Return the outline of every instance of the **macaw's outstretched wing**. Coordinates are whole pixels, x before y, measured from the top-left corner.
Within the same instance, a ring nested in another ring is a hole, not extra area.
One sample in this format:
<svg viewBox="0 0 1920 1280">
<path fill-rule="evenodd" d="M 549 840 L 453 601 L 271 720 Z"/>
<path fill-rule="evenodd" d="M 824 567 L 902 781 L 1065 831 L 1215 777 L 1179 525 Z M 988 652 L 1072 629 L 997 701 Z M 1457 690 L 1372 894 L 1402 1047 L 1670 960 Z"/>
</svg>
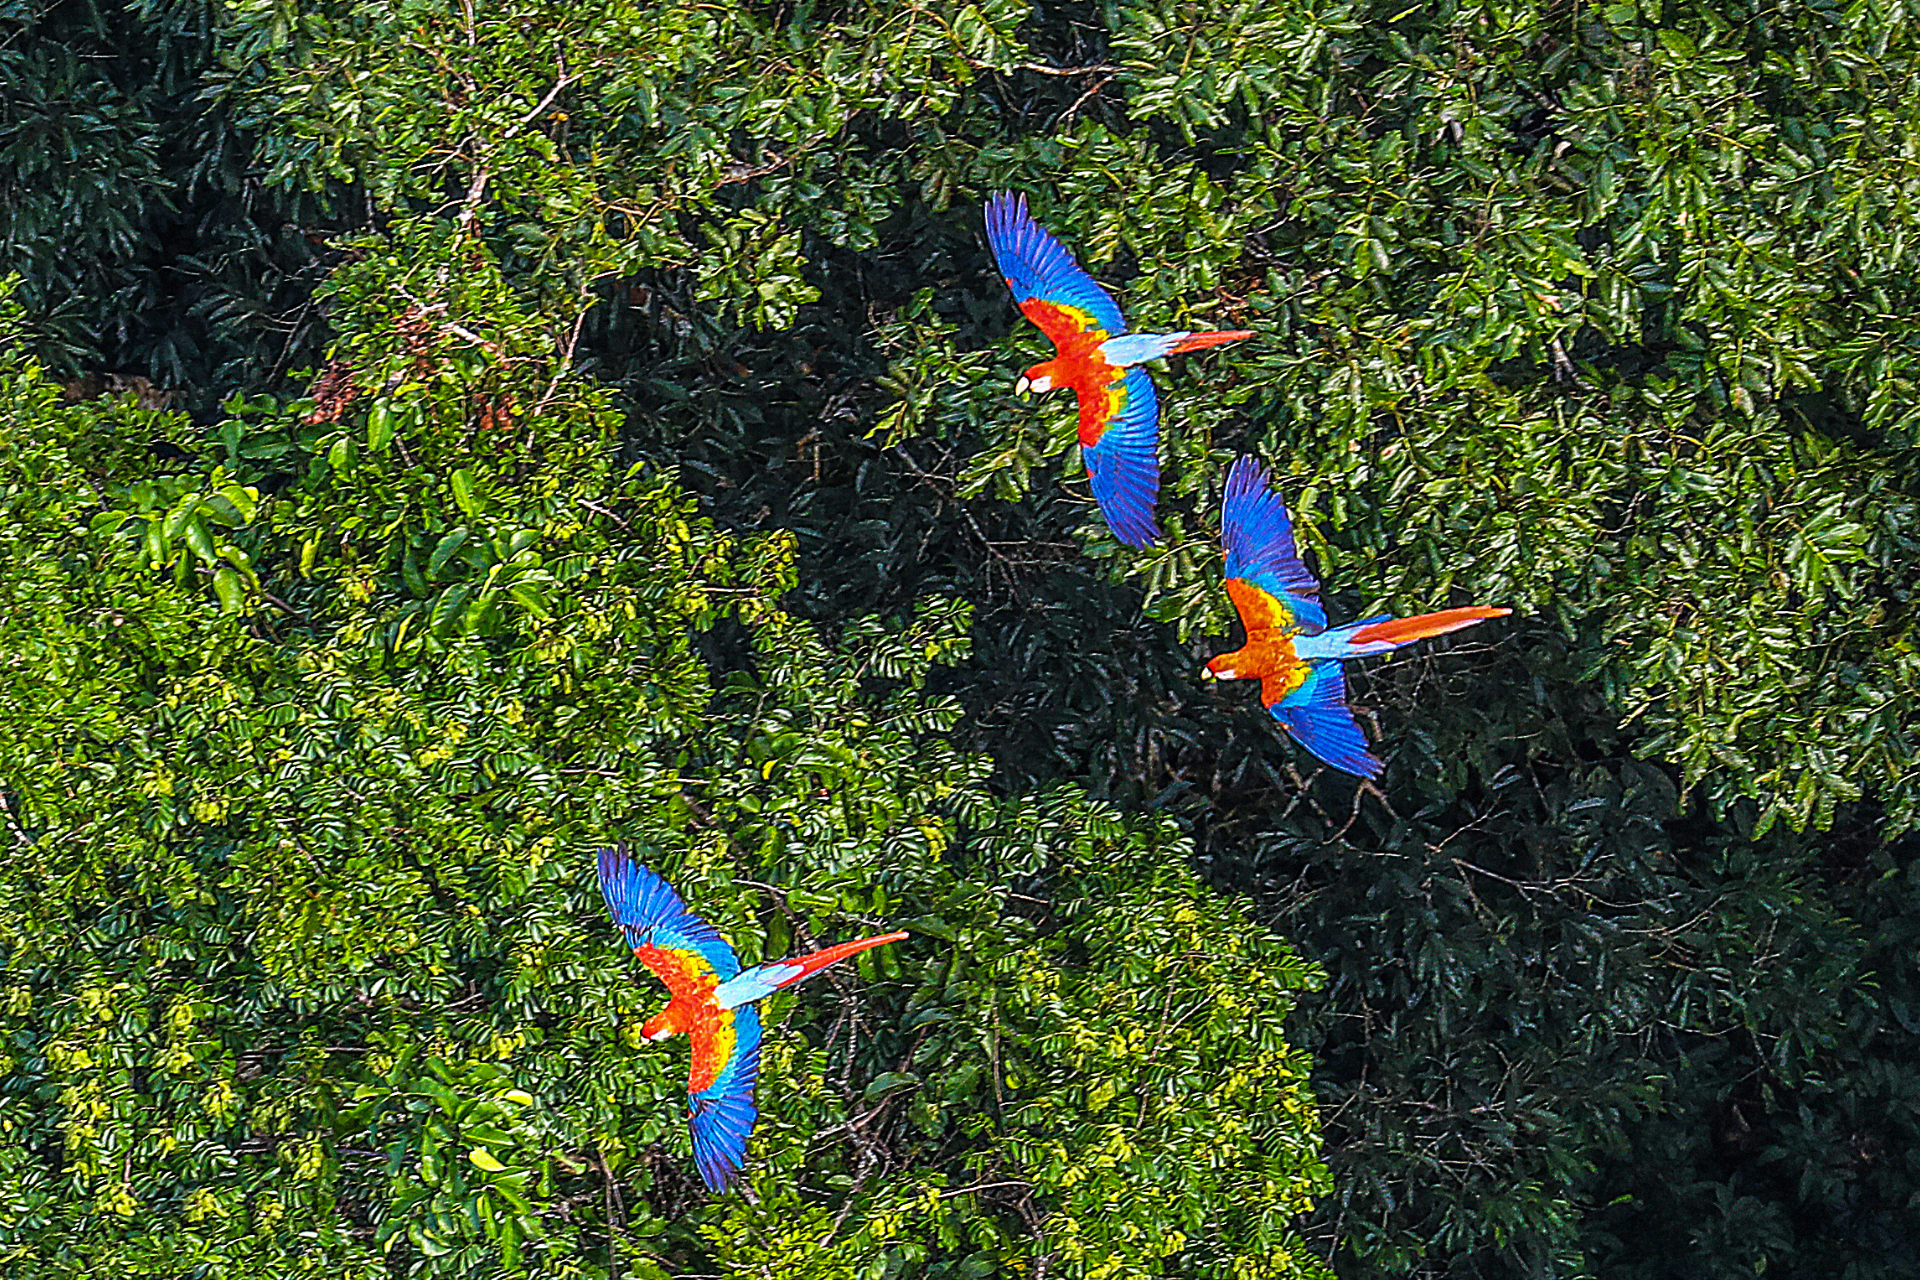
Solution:
<svg viewBox="0 0 1920 1280">
<path fill-rule="evenodd" d="M 1249 634 L 1267 629 L 1308 636 L 1326 629 L 1326 614 L 1319 600 L 1319 584 L 1300 559 L 1284 502 L 1270 489 L 1266 468 L 1250 457 L 1240 457 L 1229 474 L 1222 508 L 1222 537 L 1226 552 L 1225 572 L 1227 589 Z"/>
<path fill-rule="evenodd" d="M 1123 335 L 1127 329 L 1117 304 L 1075 261 L 1070 252 L 1031 218 L 1024 195 L 1002 192 L 991 197 L 984 208 L 988 240 L 998 266 L 1023 313 L 1062 347 L 1075 336 L 1098 330 L 1105 336 Z"/>
<path fill-rule="evenodd" d="M 706 1186 L 714 1192 L 725 1191 L 744 1162 L 747 1140 L 758 1116 L 754 1096 L 759 1068 L 762 1032 L 758 1012 L 751 1005 L 720 1011 L 716 1019 L 702 1021 L 693 1028 L 693 1078 L 690 1083 L 689 1122 L 696 1164 Z"/>
<path fill-rule="evenodd" d="M 1304 675 L 1298 667 L 1286 676 L 1269 677 L 1262 683 L 1262 699 L 1273 716 L 1314 756 L 1338 769 L 1369 779 L 1379 776 L 1384 764 L 1368 750 L 1366 741 L 1346 702 L 1344 671 L 1339 661 L 1321 660 L 1305 664 Z"/>
<path fill-rule="evenodd" d="M 1109 526 L 1119 540 L 1135 548 L 1153 545 L 1161 536 L 1153 517 L 1159 484 L 1157 451 L 1159 411 L 1154 384 L 1144 369 L 1134 367 L 1110 384 L 1104 393 L 1080 392 L 1080 439 L 1093 493 Z"/>
<path fill-rule="evenodd" d="M 710 924 L 689 912 L 671 886 L 650 869 L 632 860 L 623 847 L 601 849 L 598 856 L 599 883 L 612 917 L 622 929 L 628 945 L 678 995 L 686 974 L 710 973 L 715 980 L 724 981 L 738 974 L 741 966 L 731 947 Z"/>
</svg>

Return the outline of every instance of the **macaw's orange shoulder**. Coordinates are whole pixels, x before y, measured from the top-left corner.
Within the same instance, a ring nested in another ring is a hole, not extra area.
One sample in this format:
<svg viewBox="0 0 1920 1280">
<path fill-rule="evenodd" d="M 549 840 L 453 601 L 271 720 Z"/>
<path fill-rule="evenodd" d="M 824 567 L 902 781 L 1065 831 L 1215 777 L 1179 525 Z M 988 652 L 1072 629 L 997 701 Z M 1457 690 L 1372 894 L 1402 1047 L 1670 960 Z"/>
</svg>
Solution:
<svg viewBox="0 0 1920 1280">
<path fill-rule="evenodd" d="M 1209 664 L 1209 669 L 1226 673 L 1229 678 L 1241 679 L 1258 678 L 1266 680 L 1292 672 L 1303 666 L 1289 637 L 1269 631 L 1252 634 L 1241 648 L 1215 657 Z"/>
<path fill-rule="evenodd" d="M 710 1002 L 711 993 L 718 984 L 719 978 L 711 963 L 696 950 L 681 948 L 662 948 L 649 945 L 634 947 L 634 952 L 641 962 L 665 984 L 675 1000 L 702 1001 Z"/>
<path fill-rule="evenodd" d="M 1091 313 L 1073 305 L 1030 297 L 1019 304 L 1023 314 L 1046 334 L 1063 354 L 1094 348 L 1110 336 Z"/>
<path fill-rule="evenodd" d="M 1285 601 L 1243 578 L 1228 578 L 1224 585 L 1250 638 L 1257 633 L 1273 631 L 1289 636 L 1301 633 L 1304 625 Z"/>
</svg>

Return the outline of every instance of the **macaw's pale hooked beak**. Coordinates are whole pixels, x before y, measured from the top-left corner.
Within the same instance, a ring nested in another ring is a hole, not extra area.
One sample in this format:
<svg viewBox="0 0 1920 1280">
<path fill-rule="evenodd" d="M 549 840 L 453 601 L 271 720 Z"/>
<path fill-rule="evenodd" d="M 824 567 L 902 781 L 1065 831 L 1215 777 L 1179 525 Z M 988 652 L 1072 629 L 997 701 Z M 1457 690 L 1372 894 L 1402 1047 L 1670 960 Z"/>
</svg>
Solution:
<svg viewBox="0 0 1920 1280">
<path fill-rule="evenodd" d="M 1025 394 L 1033 387 L 1029 377 L 1022 375 L 1017 378 L 1015 385 L 1016 393 Z"/>
<path fill-rule="evenodd" d="M 641 1036 L 647 1040 L 657 1042 L 662 1041 L 686 1029 L 682 1024 L 679 1006 L 670 1005 L 648 1020 L 640 1029 Z"/>
</svg>

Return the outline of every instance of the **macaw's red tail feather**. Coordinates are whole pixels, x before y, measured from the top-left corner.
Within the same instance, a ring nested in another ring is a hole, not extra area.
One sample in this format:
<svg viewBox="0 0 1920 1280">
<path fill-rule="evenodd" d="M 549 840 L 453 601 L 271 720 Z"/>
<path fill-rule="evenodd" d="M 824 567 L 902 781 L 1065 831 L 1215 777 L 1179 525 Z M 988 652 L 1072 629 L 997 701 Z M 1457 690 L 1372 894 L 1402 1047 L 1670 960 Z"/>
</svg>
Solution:
<svg viewBox="0 0 1920 1280">
<path fill-rule="evenodd" d="M 1466 627 L 1488 619 L 1511 614 L 1511 609 L 1485 606 L 1470 606 L 1441 611 L 1404 619 L 1389 619 L 1358 630 L 1348 639 L 1355 644 L 1382 643 L 1400 644 L 1440 635 Z"/>
<path fill-rule="evenodd" d="M 779 987 L 784 988 L 827 966 L 864 950 L 907 938 L 909 934 L 905 932 L 896 932 L 891 934 L 838 944 L 808 955 L 779 962 L 781 968 L 794 968 L 799 970 L 778 983 Z"/>
<path fill-rule="evenodd" d="M 1170 354 L 1189 352 L 1255 336 L 1253 331 L 1216 331 L 1191 334 L 1173 345 L 1170 349 Z"/>
</svg>

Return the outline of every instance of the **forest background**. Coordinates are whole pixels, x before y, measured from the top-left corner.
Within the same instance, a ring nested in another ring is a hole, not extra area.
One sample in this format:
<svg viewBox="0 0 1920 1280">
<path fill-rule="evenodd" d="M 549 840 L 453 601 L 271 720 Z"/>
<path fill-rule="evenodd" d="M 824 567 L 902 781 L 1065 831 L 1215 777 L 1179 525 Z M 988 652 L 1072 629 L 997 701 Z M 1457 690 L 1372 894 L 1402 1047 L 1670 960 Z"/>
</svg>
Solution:
<svg viewBox="0 0 1920 1280">
<path fill-rule="evenodd" d="M 1913 729 L 1920 25 L 1904 3 L 1582 3 L 551 4 L 16 1 L 0 8 L 0 494 L 0 840 L 0 1255 L 9 1275 L 1234 1276 L 1899 1276 L 1920 1253 L 1920 749 Z M 917 935 L 777 1004 L 747 1192 L 710 1200 L 688 1175 L 681 1052 L 631 1038 L 661 994 L 613 942 L 587 853 L 613 835 L 633 839 L 750 958 L 896 924 Z M 1312 765 L 1238 688 L 1195 678 L 1234 630 L 1217 582 L 1217 487 L 1236 452 L 1269 460 L 1338 616 L 1497 602 L 1516 616 L 1359 671 L 1353 695 L 1390 766 L 1377 791 Z M 1013 397 L 1012 376 L 1044 351 L 988 263 L 978 203 L 992 189 L 1019 189 L 1144 327 L 1249 326 L 1262 337 L 1163 374 L 1166 545 L 1137 556 L 1110 541 L 1085 497 L 1066 404 Z"/>
</svg>

